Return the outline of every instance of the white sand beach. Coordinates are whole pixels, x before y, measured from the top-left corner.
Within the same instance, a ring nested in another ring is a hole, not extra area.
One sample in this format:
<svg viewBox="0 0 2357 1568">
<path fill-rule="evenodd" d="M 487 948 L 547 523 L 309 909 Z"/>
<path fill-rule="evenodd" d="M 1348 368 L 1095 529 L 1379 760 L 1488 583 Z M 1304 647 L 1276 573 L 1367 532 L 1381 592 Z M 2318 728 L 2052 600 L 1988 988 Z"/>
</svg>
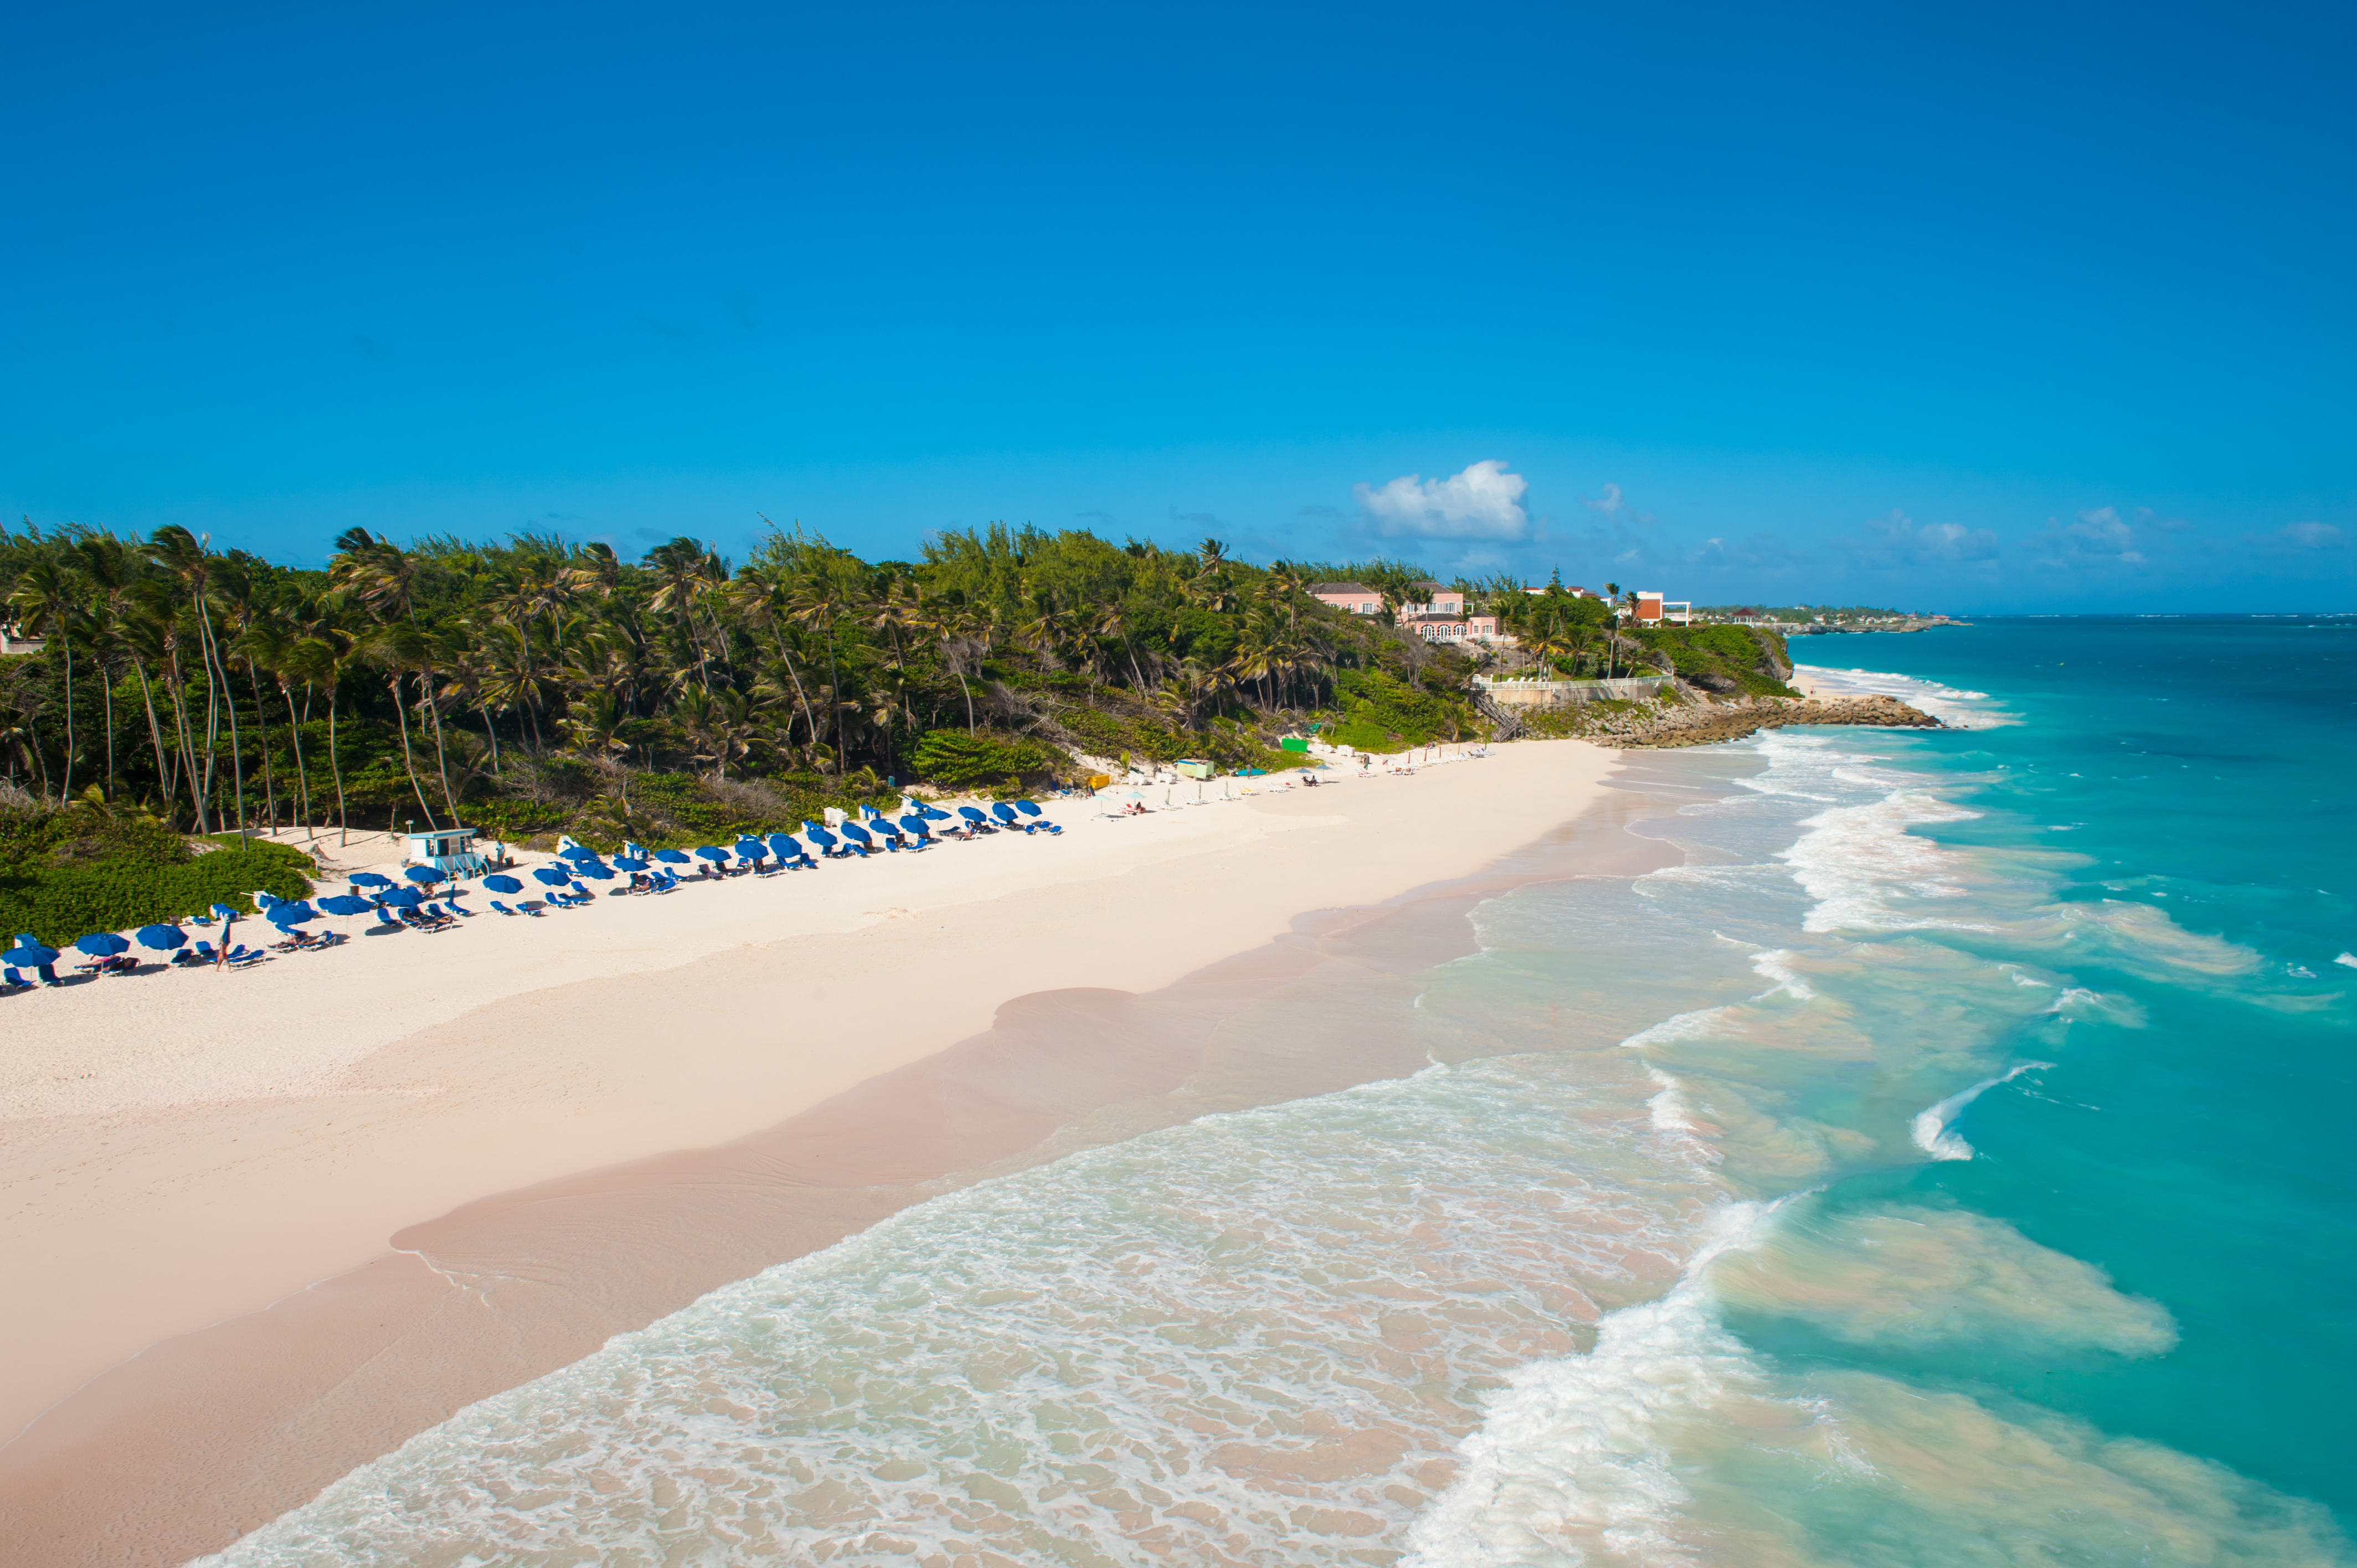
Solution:
<svg viewBox="0 0 2357 1568">
<path fill-rule="evenodd" d="M 511 920 L 485 912 L 447 932 L 361 936 L 328 950 L 287 954 L 245 972 L 159 971 L 7 998 L 10 1047 L 0 1058 L 0 1176 L 10 1199 L 0 1220 L 0 1320 L 15 1350 L 1 1407 L 0 1514 L 38 1503 L 58 1450 L 108 1442 L 108 1412 L 83 1389 L 136 1387 L 142 1352 L 247 1318 L 317 1285 L 403 1262 L 394 1236 L 490 1196 L 665 1154 L 742 1140 L 985 1030 L 1003 1002 L 1039 992 L 1146 992 L 1284 933 L 1306 912 L 1377 904 L 1435 880 L 1469 875 L 1575 817 L 1598 796 L 1615 756 L 1574 741 L 1509 746 L 1482 757 L 1299 789 L 1114 819 L 1095 800 L 1058 803 L 1060 836 L 1006 834 L 763 878 L 743 877 Z M 363 1461 L 401 1434 L 353 1433 L 337 1467 Z"/>
</svg>

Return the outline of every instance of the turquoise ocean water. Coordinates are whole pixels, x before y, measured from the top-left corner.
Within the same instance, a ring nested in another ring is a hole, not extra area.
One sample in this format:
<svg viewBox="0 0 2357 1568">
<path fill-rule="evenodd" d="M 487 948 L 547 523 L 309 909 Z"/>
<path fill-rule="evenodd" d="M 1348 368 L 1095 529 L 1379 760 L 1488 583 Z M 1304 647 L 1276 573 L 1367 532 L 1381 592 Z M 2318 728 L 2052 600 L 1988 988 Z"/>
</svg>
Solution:
<svg viewBox="0 0 2357 1568">
<path fill-rule="evenodd" d="M 468 1410 L 213 1560 L 240 1565 L 835 1563 L 1617 1564 L 2323 1563 L 2350 1562 L 2357 1213 L 2352 1192 L 2357 618 L 2007 620 L 1920 636 L 1799 642 L 1831 683 L 1903 693 L 1958 725 L 1943 732 L 1795 731 L 1645 758 L 1629 782 L 1677 805 L 1635 826 L 1685 851 L 1673 870 L 1537 883 L 1478 906 L 1473 955 L 1301 981 L 1222 1026 L 1294 1039 L 1315 1026 L 1399 1032 L 1432 1064 L 1411 1077 L 1192 1121 L 944 1196 L 834 1248 L 737 1283 L 568 1369 Z"/>
</svg>

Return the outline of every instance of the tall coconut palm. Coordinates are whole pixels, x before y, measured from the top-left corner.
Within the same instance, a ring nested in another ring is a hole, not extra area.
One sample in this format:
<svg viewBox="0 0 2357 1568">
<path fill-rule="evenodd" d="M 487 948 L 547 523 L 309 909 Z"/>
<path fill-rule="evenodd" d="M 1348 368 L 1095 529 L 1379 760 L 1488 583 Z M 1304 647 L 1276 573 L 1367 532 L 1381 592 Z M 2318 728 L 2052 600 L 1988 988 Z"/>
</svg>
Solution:
<svg viewBox="0 0 2357 1568">
<path fill-rule="evenodd" d="M 852 600 L 823 560 L 817 570 L 799 581 L 791 597 L 789 614 L 797 624 L 822 628 L 828 650 L 829 700 L 834 710 L 836 741 L 834 760 L 838 778 L 842 775 L 845 762 L 845 723 L 836 647 L 836 622 L 851 607 Z"/>
<path fill-rule="evenodd" d="M 723 592 L 749 626 L 768 632 L 802 711 L 813 745 L 818 743 L 819 730 L 789 645 L 788 629 L 794 623 L 793 604 L 790 580 L 782 574 L 748 564 Z M 791 720 L 787 728 L 791 741 Z"/>
<path fill-rule="evenodd" d="M 63 799 L 72 799 L 72 776 L 77 749 L 74 721 L 73 643 L 81 626 L 81 589 L 54 560 L 36 559 L 22 571 L 8 601 L 22 628 L 29 634 L 45 637 L 62 655 L 65 685 L 64 746 L 61 789 Z"/>
<path fill-rule="evenodd" d="M 167 525 L 155 531 L 144 550 L 149 560 L 179 585 L 207 682 L 208 693 L 204 772 L 200 798 L 210 800 L 221 721 L 229 676 L 211 622 L 211 598 L 221 569 L 220 558 L 210 550 L 209 538 L 197 536 L 180 525 Z M 245 832 L 242 767 L 233 698 L 228 702 L 237 821 L 240 832 Z M 208 831 L 199 809 L 199 832 Z"/>
<path fill-rule="evenodd" d="M 435 650 L 428 638 L 413 626 L 398 622 L 379 625 L 362 644 L 366 658 L 384 671 L 394 705 L 406 771 L 430 832 L 437 826 L 416 774 L 407 723 L 407 680 L 412 673 L 418 673 L 421 689 L 425 684 L 424 671 L 432 667 Z M 447 771 L 443 778 L 447 795 Z"/>
<path fill-rule="evenodd" d="M 414 553 L 353 527 L 339 536 L 329 572 L 330 587 L 358 597 L 388 629 L 396 611 L 413 634 L 422 637 L 414 603 L 425 565 Z M 450 784 L 439 706 L 429 698 L 422 703 L 431 722 L 442 791 L 454 823 L 457 817 Z M 431 668 L 429 648 L 415 641 L 380 639 L 379 649 L 402 649 L 403 670 L 417 670 L 422 692 L 427 683 L 425 671 Z M 403 734 L 406 757 L 407 738 L 405 726 Z M 413 659 L 425 659 L 426 663 L 408 662 Z M 396 704 L 400 701 L 396 681 Z"/>
<path fill-rule="evenodd" d="M 286 666 L 312 690 L 324 693 L 328 706 L 328 752 L 337 799 L 339 847 L 349 843 L 349 817 L 341 772 L 338 728 L 339 690 L 344 675 L 361 655 L 359 644 L 346 630 L 325 618 L 313 624 L 289 651 Z"/>
</svg>

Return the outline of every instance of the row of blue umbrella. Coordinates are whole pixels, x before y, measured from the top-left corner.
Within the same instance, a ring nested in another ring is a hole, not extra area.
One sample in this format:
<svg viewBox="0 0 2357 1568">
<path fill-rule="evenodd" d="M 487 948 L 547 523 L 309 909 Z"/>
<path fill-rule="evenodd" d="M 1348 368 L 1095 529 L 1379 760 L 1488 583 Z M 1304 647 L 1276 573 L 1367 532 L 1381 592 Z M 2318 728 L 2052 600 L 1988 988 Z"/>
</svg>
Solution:
<svg viewBox="0 0 2357 1568">
<path fill-rule="evenodd" d="M 684 865 L 695 858 L 720 865 L 732 857 L 756 862 L 774 856 L 786 863 L 805 858 L 806 851 L 790 835 L 780 833 L 762 838 L 746 834 L 730 851 L 706 844 L 690 852 L 670 849 L 653 850 L 649 857 L 615 856 L 604 861 L 596 852 L 576 844 L 560 853 L 572 865 L 569 871 L 544 866 L 533 869 L 533 879 L 549 887 L 562 886 L 578 876 L 608 881 L 619 872 L 638 873 L 649 870 L 650 861 Z M 338 895 L 310 900 L 274 900 L 261 911 L 268 922 L 286 931 L 324 915 L 350 918 L 381 908 L 419 908 L 426 901 L 416 887 L 401 886 L 383 874 L 359 871 L 348 878 L 355 887 L 391 889 L 370 897 Z M 927 821 L 952 821 L 950 812 L 913 802 L 913 810 L 896 820 L 876 812 L 858 823 L 839 823 L 844 837 L 864 848 L 873 845 L 871 830 L 925 836 Z M 21 932 L 15 946 L 0 954 L 0 966 L 37 969 L 56 962 L 59 953 Z M 139 946 L 165 952 L 183 947 L 189 939 L 178 926 L 153 923 L 134 933 Z M 90 956 L 111 957 L 127 950 L 133 943 L 110 931 L 78 938 L 71 947 Z M 404 879 L 423 886 L 450 879 L 448 874 L 432 865 L 405 867 Z M 523 891 L 523 882 L 504 874 L 485 877 L 483 886 L 492 892 L 511 894 Z M 804 833 L 824 851 L 842 841 L 826 829 L 805 821 Z M 990 819 L 974 807 L 959 808 L 967 821 L 986 824 Z M 1028 800 L 1015 803 L 1027 815 L 1039 816 L 1039 807 Z M 236 912 L 217 903 L 212 911 L 227 918 Z"/>
</svg>

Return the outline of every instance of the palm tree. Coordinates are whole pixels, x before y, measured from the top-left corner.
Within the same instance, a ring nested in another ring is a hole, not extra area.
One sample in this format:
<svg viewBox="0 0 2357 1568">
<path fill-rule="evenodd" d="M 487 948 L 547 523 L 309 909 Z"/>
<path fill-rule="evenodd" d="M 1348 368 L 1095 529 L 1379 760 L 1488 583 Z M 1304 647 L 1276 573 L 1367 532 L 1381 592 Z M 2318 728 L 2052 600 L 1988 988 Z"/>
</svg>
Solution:
<svg viewBox="0 0 2357 1568">
<path fill-rule="evenodd" d="M 242 639 L 242 650 L 251 673 L 258 668 L 270 671 L 288 711 L 290 744 L 298 776 L 298 811 L 301 823 L 308 829 L 312 820 L 306 768 L 301 746 L 301 716 L 296 707 L 289 668 L 296 644 L 296 631 L 293 624 L 283 617 L 274 616 L 258 621 Z"/>
<path fill-rule="evenodd" d="M 328 755 L 337 798 L 340 847 L 349 843 L 349 820 L 341 772 L 338 731 L 339 687 L 343 675 L 361 656 L 360 646 L 346 631 L 324 618 L 308 629 L 288 652 L 288 668 L 304 681 L 307 689 L 322 692 L 328 702 Z"/>
<path fill-rule="evenodd" d="M 826 564 L 821 562 L 819 570 L 804 579 L 796 588 L 790 602 L 790 615 L 798 625 L 823 627 L 827 642 L 829 669 L 829 700 L 834 710 L 836 740 L 834 761 L 838 779 L 843 773 L 845 761 L 843 707 L 836 654 L 835 619 L 848 607 L 848 598 L 826 569 Z"/>
<path fill-rule="evenodd" d="M 769 631 L 801 708 L 813 745 L 818 743 L 819 730 L 788 644 L 787 629 L 794 621 L 792 596 L 789 582 L 781 575 L 765 572 L 749 564 L 723 592 L 748 624 Z"/>
<path fill-rule="evenodd" d="M 79 587 L 52 560 L 37 559 L 22 570 L 9 601 L 24 631 L 54 642 L 62 654 L 65 681 L 65 744 L 61 791 L 62 798 L 70 800 L 76 749 L 73 690 L 73 638 L 81 618 Z"/>
<path fill-rule="evenodd" d="M 417 671 L 422 691 L 425 683 L 424 671 L 433 665 L 433 648 L 425 635 L 410 626 L 395 623 L 380 625 L 362 644 L 364 656 L 385 671 L 396 714 L 406 772 L 430 832 L 437 827 L 416 775 L 406 720 L 407 704 L 406 687 L 408 675 Z M 443 777 L 447 797 L 447 771 Z"/>
<path fill-rule="evenodd" d="M 330 562 L 329 586 L 356 596 L 388 627 L 393 611 L 398 608 L 413 634 L 418 632 L 414 596 L 424 567 L 415 556 L 387 541 L 372 539 L 364 529 L 352 528 L 337 538 L 338 553 Z M 423 702 L 431 718 L 442 791 L 455 824 L 457 816 L 450 783 L 438 703 Z M 425 671 L 431 668 L 430 650 L 414 643 L 397 640 L 382 646 L 402 650 L 402 671 L 418 670 L 421 693 L 426 687 Z M 394 689 L 397 708 L 403 700 L 397 677 Z M 403 733 L 405 758 L 408 755 L 405 719 Z M 432 813 L 427 810 L 428 827 L 433 828 Z M 425 801 L 420 789 L 417 794 L 423 810 Z M 411 775 L 414 789 L 416 782 L 413 765 Z"/>
<path fill-rule="evenodd" d="M 972 644 L 974 622 L 962 607 L 936 599 L 928 604 L 920 589 L 916 626 L 938 644 L 943 661 L 958 681 L 965 705 L 969 735 L 975 729 L 972 697 L 964 669 L 965 656 Z"/>
<path fill-rule="evenodd" d="M 105 686 L 108 794 L 112 800 L 119 791 L 115 757 L 112 694 L 120 656 L 129 651 L 137 662 L 131 640 L 125 634 L 137 564 L 127 544 L 111 534 L 95 532 L 79 541 L 72 551 L 81 575 L 95 595 L 95 615 Z M 159 781 L 162 778 L 160 736 L 156 735 Z M 147 705 L 152 736 L 156 734 L 152 702 Z M 143 691 L 146 690 L 145 668 L 140 671 Z M 163 791 L 168 800 L 168 783 Z"/>
<path fill-rule="evenodd" d="M 230 690 L 228 664 L 210 618 L 213 596 L 226 590 L 223 560 L 210 550 L 209 536 L 199 537 L 178 524 L 156 529 L 145 549 L 148 558 L 182 586 L 209 687 L 203 796 L 210 800 L 221 713 L 226 708 L 231 736 L 232 772 L 238 832 L 247 832 L 242 789 L 242 753 L 233 692 Z M 199 832 L 206 831 L 200 811 Z"/>
</svg>

